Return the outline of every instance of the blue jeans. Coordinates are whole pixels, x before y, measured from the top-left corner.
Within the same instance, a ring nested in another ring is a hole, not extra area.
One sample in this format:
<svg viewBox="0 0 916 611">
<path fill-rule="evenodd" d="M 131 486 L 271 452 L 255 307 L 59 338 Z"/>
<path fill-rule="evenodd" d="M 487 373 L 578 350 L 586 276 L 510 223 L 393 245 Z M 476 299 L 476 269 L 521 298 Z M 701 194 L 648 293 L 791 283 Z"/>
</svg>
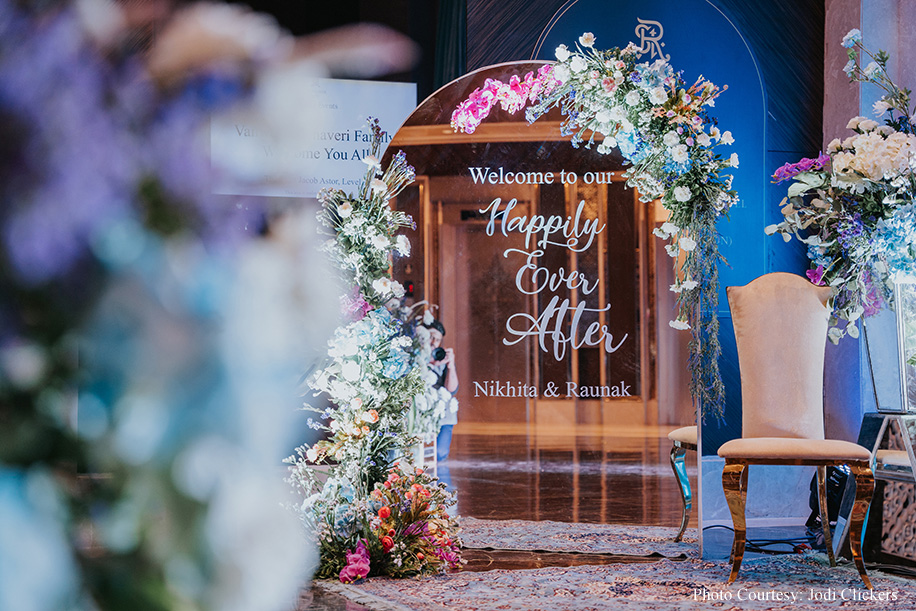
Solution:
<svg viewBox="0 0 916 611">
<path fill-rule="evenodd" d="M 444 461 L 448 459 L 449 454 L 453 425 L 441 425 L 437 438 L 437 461 Z"/>
</svg>

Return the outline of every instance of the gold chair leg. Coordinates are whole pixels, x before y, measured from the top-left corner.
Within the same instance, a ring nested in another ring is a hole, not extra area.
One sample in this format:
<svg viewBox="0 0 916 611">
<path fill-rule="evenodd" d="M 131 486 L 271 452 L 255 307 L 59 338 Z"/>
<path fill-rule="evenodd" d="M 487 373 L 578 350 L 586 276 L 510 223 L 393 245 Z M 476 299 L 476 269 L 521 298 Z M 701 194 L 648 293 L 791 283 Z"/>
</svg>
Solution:
<svg viewBox="0 0 916 611">
<path fill-rule="evenodd" d="M 821 465 L 816 467 L 817 471 L 817 481 L 821 523 L 830 566 L 835 568 L 836 562 L 833 548 L 832 535 L 830 528 L 829 511 L 827 504 L 827 492 L 826 488 L 827 472 L 827 466 Z"/>
<path fill-rule="evenodd" d="M 724 494 L 730 510 L 734 527 L 734 538 L 731 556 L 732 568 L 728 581 L 729 585 L 734 582 L 737 577 L 743 558 L 746 542 L 746 527 L 745 512 L 748 476 L 749 469 L 747 464 L 742 462 L 727 462 L 722 475 Z"/>
<path fill-rule="evenodd" d="M 673 445 L 670 455 L 671 466 L 678 483 L 683 505 L 682 516 L 680 528 L 673 542 L 680 542 L 688 524 L 690 510 L 692 506 L 692 494 L 689 479 L 686 472 L 686 449 L 677 445 Z"/>
<path fill-rule="evenodd" d="M 867 575 L 861 550 L 863 529 L 874 490 L 874 475 L 868 463 L 850 464 L 851 471 L 855 478 L 856 485 L 854 502 L 850 517 L 849 538 L 850 548 L 853 559 L 860 576 L 868 589 L 874 589 Z"/>
</svg>

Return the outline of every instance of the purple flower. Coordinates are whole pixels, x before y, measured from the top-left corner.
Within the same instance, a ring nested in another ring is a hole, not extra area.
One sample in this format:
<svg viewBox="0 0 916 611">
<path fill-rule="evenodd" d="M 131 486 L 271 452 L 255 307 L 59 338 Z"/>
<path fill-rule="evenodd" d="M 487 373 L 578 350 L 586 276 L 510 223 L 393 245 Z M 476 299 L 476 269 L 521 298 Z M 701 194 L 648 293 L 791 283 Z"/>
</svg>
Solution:
<svg viewBox="0 0 916 611">
<path fill-rule="evenodd" d="M 342 314 L 347 317 L 351 317 L 355 322 L 363 319 L 367 313 L 374 309 L 356 289 L 352 296 L 345 295 L 341 297 L 341 306 Z"/>
<path fill-rule="evenodd" d="M 800 173 L 822 169 L 830 160 L 829 156 L 821 152 L 817 158 L 804 158 L 796 163 L 788 163 L 777 169 L 773 176 L 777 183 L 792 178 Z"/>
<path fill-rule="evenodd" d="M 816 269 L 810 269 L 806 271 L 806 275 L 810 281 L 816 285 L 822 286 L 824 285 L 823 278 L 824 272 L 824 268 L 822 265 L 818 265 Z"/>
</svg>

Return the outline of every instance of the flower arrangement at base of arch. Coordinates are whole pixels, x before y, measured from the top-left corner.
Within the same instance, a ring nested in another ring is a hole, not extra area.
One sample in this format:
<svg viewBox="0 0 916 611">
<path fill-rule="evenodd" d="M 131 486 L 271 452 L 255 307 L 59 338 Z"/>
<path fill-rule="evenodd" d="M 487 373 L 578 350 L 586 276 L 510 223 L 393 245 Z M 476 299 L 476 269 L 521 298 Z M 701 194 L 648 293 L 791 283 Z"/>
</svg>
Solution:
<svg viewBox="0 0 916 611">
<path fill-rule="evenodd" d="M 669 242 L 665 251 L 673 258 L 677 281 L 670 289 L 676 293 L 677 317 L 668 324 L 676 329 L 691 329 L 689 365 L 692 374 L 690 391 L 702 407 L 702 416 L 723 417 L 724 389 L 718 369 L 718 264 L 724 259 L 718 251 L 716 222 L 738 201 L 728 169 L 738 166 L 737 153 L 722 157 L 715 148 L 735 142 L 730 132 L 721 132 L 707 112 L 723 89 L 700 76 L 691 86 L 664 60 L 639 63 L 633 42 L 623 49 L 597 50 L 593 34 L 584 33 L 573 51 L 562 44 L 556 50 L 557 63 L 544 65 L 535 73 L 511 77 L 507 83 L 489 79 L 454 110 L 451 123 L 454 129 L 472 133 L 497 103 L 512 114 L 527 106 L 526 117 L 530 124 L 556 106 L 566 115 L 561 127 L 563 135 L 573 135 L 572 146 L 594 146 L 599 153 L 608 153 L 617 148 L 630 165 L 625 175 L 628 185 L 637 189 L 643 202 L 659 199 L 669 214 L 669 220 L 653 233 Z"/>
<path fill-rule="evenodd" d="M 404 576 L 443 570 L 458 565 L 457 522 L 445 512 L 455 502 L 452 494 L 419 467 L 407 473 L 396 462 L 411 454 L 418 438 L 408 426 L 415 397 L 425 394 L 427 361 L 418 361 L 419 341 L 412 326 L 402 321 L 399 298 L 405 293 L 402 286 L 391 278 L 390 261 L 395 252 L 405 257 L 411 251 L 408 239 L 396 230 L 414 223 L 408 215 L 391 209 L 389 201 L 414 179 L 414 171 L 400 151 L 384 172 L 377 160 L 384 134 L 376 121 L 370 121 L 371 153 L 362 160 L 369 166 L 365 180 L 355 195 L 333 188 L 318 194 L 323 207 L 318 219 L 334 235 L 324 246 L 353 292 L 342 297 L 342 308 L 348 321 L 337 329 L 329 343 L 326 363 L 307 378 L 309 389 L 330 399 L 327 408 L 305 406 L 321 418 L 307 421 L 310 428 L 324 432 L 324 439 L 298 447 L 289 459 L 290 482 L 305 498 L 297 510 L 317 542 L 321 556 L 316 578 L 336 577 L 348 582 L 371 575 Z"/>
<path fill-rule="evenodd" d="M 794 236 L 806 245 L 811 268 L 805 273 L 813 283 L 832 287 L 829 339 L 835 344 L 845 335 L 858 337 L 858 320 L 876 313 L 892 301 L 894 279 L 899 275 L 916 275 L 916 171 L 916 134 L 912 123 L 916 109 L 910 107 L 910 91 L 895 84 L 887 73 L 888 55 L 882 51 L 874 54 L 862 45 L 860 31 L 854 28 L 844 37 L 842 45 L 847 49 L 849 61 L 844 69 L 851 82 L 873 83 L 885 92 L 874 106 L 875 118 L 884 119 L 884 124 L 857 115 L 846 126 L 855 133 L 844 140 L 834 139 L 818 157 L 784 165 L 773 174 L 774 182 L 792 180 L 782 204 L 783 222 L 766 227 L 767 234 L 780 233 L 787 242 Z M 859 52 L 872 60 L 863 68 Z"/>
</svg>

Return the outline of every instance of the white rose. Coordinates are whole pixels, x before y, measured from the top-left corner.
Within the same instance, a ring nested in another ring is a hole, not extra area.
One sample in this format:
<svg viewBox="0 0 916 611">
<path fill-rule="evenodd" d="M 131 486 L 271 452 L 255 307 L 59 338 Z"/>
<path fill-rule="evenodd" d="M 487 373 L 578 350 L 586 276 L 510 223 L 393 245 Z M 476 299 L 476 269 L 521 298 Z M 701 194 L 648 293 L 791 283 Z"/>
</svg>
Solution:
<svg viewBox="0 0 916 611">
<path fill-rule="evenodd" d="M 730 145 L 734 143 L 734 139 L 730 131 L 726 131 L 721 134 L 720 142 L 723 144 Z"/>
<path fill-rule="evenodd" d="M 680 202 L 686 202 L 690 200 L 692 194 L 689 188 L 685 186 L 676 186 L 673 193 L 676 200 Z"/>
<path fill-rule="evenodd" d="M 396 247 L 399 253 L 403 256 L 407 256 L 410 254 L 411 248 L 408 238 L 402 234 L 397 236 Z"/>
<path fill-rule="evenodd" d="M 732 167 L 736 167 L 737 168 L 739 164 L 739 159 L 737 153 L 732 153 L 728 161 L 728 165 Z"/>
<path fill-rule="evenodd" d="M 561 62 L 565 62 L 570 56 L 569 50 L 565 44 L 561 44 L 556 48 L 555 53 L 556 58 Z"/>
<path fill-rule="evenodd" d="M 671 147 L 677 145 L 680 141 L 680 137 L 677 132 L 672 130 L 666 133 L 663 138 L 663 142 L 666 146 Z"/>
<path fill-rule="evenodd" d="M 572 58 L 570 63 L 570 67 L 572 71 L 578 73 L 582 72 L 587 69 L 587 64 L 581 56 L 577 55 Z"/>
<path fill-rule="evenodd" d="M 353 207 L 349 201 L 345 201 L 338 205 L 337 209 L 339 216 L 343 218 L 347 218 L 351 216 Z"/>
<path fill-rule="evenodd" d="M 640 96 L 637 90 L 633 90 L 626 94 L 625 99 L 626 104 L 630 106 L 636 106 L 640 101 Z"/>
<path fill-rule="evenodd" d="M 860 121 L 864 120 L 864 117 L 860 116 L 852 117 L 847 124 L 846 128 L 855 130 L 858 126 Z"/>
<path fill-rule="evenodd" d="M 586 32 L 581 35 L 579 39 L 579 43 L 584 47 L 589 48 L 593 46 L 595 41 L 595 37 L 593 33 L 589 32 Z"/>
<path fill-rule="evenodd" d="M 386 250 L 390 247 L 390 243 L 389 239 L 385 236 L 381 235 L 375 235 L 371 240 L 372 246 L 378 250 Z"/>
<path fill-rule="evenodd" d="M 661 104 L 667 101 L 668 97 L 667 93 L 663 87 L 657 87 L 650 90 L 649 95 L 649 99 L 652 104 Z"/>
<path fill-rule="evenodd" d="M 858 128 L 863 131 L 866 132 L 873 130 L 878 127 L 878 123 L 876 121 L 869 119 L 864 119 L 858 124 Z"/>
<path fill-rule="evenodd" d="M 685 330 L 691 328 L 688 322 L 680 319 L 672 321 L 669 321 L 669 326 L 675 329 L 681 330 Z"/>
<path fill-rule="evenodd" d="M 391 280 L 385 276 L 374 281 L 373 280 L 372 287 L 379 295 L 385 296 L 391 292 Z"/>
<path fill-rule="evenodd" d="M 678 244 L 681 249 L 688 252 L 693 251 L 696 247 L 697 243 L 690 237 L 684 236 L 679 239 Z M 680 201 L 686 201 L 685 199 Z"/>
<path fill-rule="evenodd" d="M 700 133 L 697 137 L 697 143 L 704 147 L 709 147 L 711 144 L 711 139 L 709 135 L 705 133 Z"/>
<path fill-rule="evenodd" d="M 687 161 L 689 157 L 688 148 L 686 144 L 679 144 L 668 150 L 672 159 L 677 163 L 683 163 Z"/>
<path fill-rule="evenodd" d="M 555 79 L 560 83 L 565 83 L 569 79 L 570 75 L 568 68 L 564 65 L 558 65 L 554 67 L 553 72 L 552 72 Z"/>
</svg>

